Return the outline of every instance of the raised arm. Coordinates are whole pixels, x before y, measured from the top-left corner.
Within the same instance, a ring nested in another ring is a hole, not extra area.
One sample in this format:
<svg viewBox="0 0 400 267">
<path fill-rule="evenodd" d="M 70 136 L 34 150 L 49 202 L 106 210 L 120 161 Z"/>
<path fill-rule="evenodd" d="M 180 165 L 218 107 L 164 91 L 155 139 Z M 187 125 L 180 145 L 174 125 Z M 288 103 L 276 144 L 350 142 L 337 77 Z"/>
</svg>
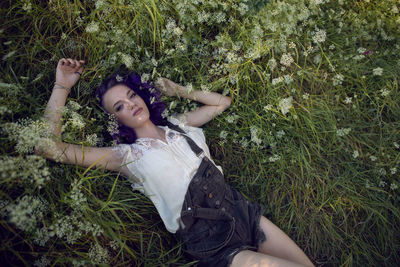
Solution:
<svg viewBox="0 0 400 267">
<path fill-rule="evenodd" d="M 105 147 L 101 148 L 84 146 L 65 143 L 61 139 L 61 133 L 62 125 L 61 121 L 62 113 L 62 109 L 65 105 L 66 100 L 71 88 L 78 81 L 83 70 L 84 60 L 63 59 L 58 62 L 56 73 L 56 81 L 50 98 L 47 104 L 43 118 L 48 122 L 56 144 L 57 149 L 53 150 L 43 147 L 35 147 L 35 153 L 51 160 L 67 164 L 77 164 L 84 167 L 97 167 L 115 171 L 121 171 L 125 174 L 128 174 L 125 167 L 120 168 L 123 160 L 123 155 L 121 155 L 110 147 Z"/>
<path fill-rule="evenodd" d="M 156 82 L 156 86 L 165 94 L 169 96 L 177 96 L 186 98 L 194 100 L 199 102 L 205 104 L 205 105 L 193 111 L 186 113 L 186 120 L 188 125 L 198 127 L 208 122 L 221 113 L 229 107 L 231 103 L 231 98 L 220 94 L 215 92 L 204 92 L 199 90 L 195 90 L 191 92 L 185 87 L 175 83 L 169 79 L 161 77 Z"/>
</svg>

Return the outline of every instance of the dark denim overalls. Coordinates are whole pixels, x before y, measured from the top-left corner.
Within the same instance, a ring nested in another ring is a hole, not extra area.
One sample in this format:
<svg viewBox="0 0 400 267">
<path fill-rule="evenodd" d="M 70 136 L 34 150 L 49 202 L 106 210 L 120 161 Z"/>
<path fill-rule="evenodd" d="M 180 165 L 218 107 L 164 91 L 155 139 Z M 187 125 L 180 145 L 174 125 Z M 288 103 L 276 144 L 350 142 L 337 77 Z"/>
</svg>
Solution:
<svg viewBox="0 0 400 267">
<path fill-rule="evenodd" d="M 184 245 L 184 251 L 193 259 L 200 260 L 199 266 L 228 266 L 236 254 L 242 250 L 247 249 L 256 251 L 259 244 L 265 240 L 265 236 L 259 226 L 259 222 L 262 210 L 260 205 L 251 203 L 247 200 L 235 189 L 225 183 L 223 175 L 217 167 L 205 156 L 204 156 L 198 169 L 191 181 L 187 190 L 181 212 L 181 219 L 185 227 L 178 230 L 177 235 Z M 168 127 L 181 133 L 188 143 L 194 153 L 199 157 L 204 151 L 177 126 L 169 122 L 167 122 Z"/>
</svg>

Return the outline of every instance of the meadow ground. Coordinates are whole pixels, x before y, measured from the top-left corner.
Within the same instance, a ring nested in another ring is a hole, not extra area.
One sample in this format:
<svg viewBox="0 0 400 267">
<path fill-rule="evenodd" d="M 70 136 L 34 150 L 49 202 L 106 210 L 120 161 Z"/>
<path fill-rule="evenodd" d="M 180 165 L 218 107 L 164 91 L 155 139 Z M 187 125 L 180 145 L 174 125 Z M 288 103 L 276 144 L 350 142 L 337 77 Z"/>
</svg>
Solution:
<svg viewBox="0 0 400 267">
<path fill-rule="evenodd" d="M 140 74 L 142 79 L 152 81 L 161 75 L 194 90 L 213 91 L 232 96 L 232 106 L 203 128 L 212 154 L 217 164 L 223 167 L 227 182 L 242 192 L 248 199 L 262 204 L 265 215 L 288 234 L 318 266 L 400 266 L 400 260 L 400 178 L 400 96 L 399 92 L 400 62 L 400 5 L 397 0 L 280 0 L 222 0 L 126 0 L 66 1 L 8 0 L 0 3 L 0 72 L 0 166 L 1 262 L 21 266 L 85 266 L 89 265 L 132 266 L 193 266 L 182 253 L 181 246 L 165 229 L 151 202 L 143 195 L 131 189 L 129 181 L 115 173 L 49 161 L 33 154 L 34 144 L 53 141 L 41 119 L 53 87 L 56 64 L 60 58 L 67 57 L 87 60 L 84 74 L 69 96 L 63 117 L 62 138 L 65 142 L 90 146 L 112 146 L 109 118 L 101 111 L 93 94 L 100 81 L 122 65 Z M 180 113 L 196 108 L 198 104 L 189 100 L 163 97 L 170 103 L 165 114 Z"/>
</svg>

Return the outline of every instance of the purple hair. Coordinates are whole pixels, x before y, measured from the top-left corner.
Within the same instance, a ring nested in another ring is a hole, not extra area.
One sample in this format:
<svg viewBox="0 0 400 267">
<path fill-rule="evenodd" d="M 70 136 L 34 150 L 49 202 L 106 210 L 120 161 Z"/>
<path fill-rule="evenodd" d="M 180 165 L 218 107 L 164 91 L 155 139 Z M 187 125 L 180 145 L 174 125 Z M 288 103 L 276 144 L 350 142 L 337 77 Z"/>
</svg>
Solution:
<svg viewBox="0 0 400 267">
<path fill-rule="evenodd" d="M 128 73 L 126 76 L 119 73 L 115 73 L 108 78 L 104 80 L 96 90 L 95 95 L 104 111 L 110 114 L 105 108 L 103 97 L 106 92 L 111 88 L 117 85 L 124 85 L 128 87 L 140 96 L 144 101 L 150 113 L 150 120 L 156 125 L 165 125 L 166 123 L 161 115 L 165 108 L 165 104 L 160 101 L 160 93 L 151 82 L 142 82 L 140 74 L 134 73 Z M 137 138 L 135 131 L 133 129 L 118 122 L 118 132 L 111 135 L 114 141 L 115 139 L 118 144 L 122 143 L 131 144 L 135 142 Z"/>
</svg>

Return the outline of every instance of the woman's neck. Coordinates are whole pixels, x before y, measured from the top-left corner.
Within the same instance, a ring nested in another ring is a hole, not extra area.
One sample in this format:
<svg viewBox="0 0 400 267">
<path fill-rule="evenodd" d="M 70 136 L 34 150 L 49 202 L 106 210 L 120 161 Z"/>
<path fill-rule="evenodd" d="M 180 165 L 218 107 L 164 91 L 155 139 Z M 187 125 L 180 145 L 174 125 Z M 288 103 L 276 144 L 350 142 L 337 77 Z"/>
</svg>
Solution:
<svg viewBox="0 0 400 267">
<path fill-rule="evenodd" d="M 135 128 L 135 131 L 137 138 L 148 138 L 159 139 L 163 141 L 166 141 L 165 136 L 165 131 L 162 129 L 156 126 L 154 123 L 149 120 L 149 121 L 141 126 L 142 127 Z"/>
</svg>

